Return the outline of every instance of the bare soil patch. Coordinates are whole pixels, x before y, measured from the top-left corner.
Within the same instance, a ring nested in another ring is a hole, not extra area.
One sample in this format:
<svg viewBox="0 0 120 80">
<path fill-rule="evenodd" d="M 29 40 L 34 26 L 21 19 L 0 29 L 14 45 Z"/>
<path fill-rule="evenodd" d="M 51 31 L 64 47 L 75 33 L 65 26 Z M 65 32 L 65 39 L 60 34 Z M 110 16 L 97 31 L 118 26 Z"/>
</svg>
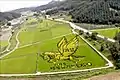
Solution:
<svg viewBox="0 0 120 80">
<path fill-rule="evenodd" d="M 120 80 L 120 72 L 113 72 L 108 74 L 97 76 L 95 76 L 88 79 L 89 80 Z"/>
</svg>

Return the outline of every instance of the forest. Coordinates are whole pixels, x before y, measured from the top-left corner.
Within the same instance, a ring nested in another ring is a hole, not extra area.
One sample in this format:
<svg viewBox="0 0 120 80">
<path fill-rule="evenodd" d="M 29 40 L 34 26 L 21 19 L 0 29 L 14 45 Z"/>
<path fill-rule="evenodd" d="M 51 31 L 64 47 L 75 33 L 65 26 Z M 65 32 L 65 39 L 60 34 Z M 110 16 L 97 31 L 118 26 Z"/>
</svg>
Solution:
<svg viewBox="0 0 120 80">
<path fill-rule="evenodd" d="M 102 24 L 111 24 L 120 23 L 120 0 L 67 0 L 64 2 L 59 2 L 59 5 L 57 2 L 56 8 L 54 8 L 51 10 L 47 11 L 47 14 L 52 15 L 50 14 L 55 14 L 59 12 L 64 11 L 69 12 L 69 15 L 71 15 L 73 19 L 73 22 L 80 23 L 87 23 Z M 49 5 L 50 7 L 50 4 Z"/>
</svg>

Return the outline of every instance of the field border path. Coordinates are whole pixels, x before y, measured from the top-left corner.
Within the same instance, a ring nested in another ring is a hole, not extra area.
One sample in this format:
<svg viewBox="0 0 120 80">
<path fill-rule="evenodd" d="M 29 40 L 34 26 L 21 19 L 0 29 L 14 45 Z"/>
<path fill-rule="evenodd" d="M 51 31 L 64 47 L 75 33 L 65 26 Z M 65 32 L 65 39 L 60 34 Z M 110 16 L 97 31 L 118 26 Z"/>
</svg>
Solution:
<svg viewBox="0 0 120 80">
<path fill-rule="evenodd" d="M 1 56 L 0 55 L 0 59 L 1 59 L 6 56 L 13 52 L 14 51 L 18 48 L 20 42 L 19 41 L 18 36 L 21 30 L 22 29 L 20 29 L 17 34 L 16 37 L 17 44 L 16 45 L 13 50 Z M 10 41 L 9 44 L 7 51 L 8 50 L 10 45 L 11 45 Z M 12 36 L 11 35 L 11 37 L 12 37 Z"/>
<path fill-rule="evenodd" d="M 6 77 L 10 77 L 23 76 L 33 76 L 42 75 L 46 75 L 59 74 L 72 73 L 76 72 L 87 71 L 96 70 L 105 69 L 109 68 L 114 67 L 114 66 L 111 61 L 110 61 L 101 53 L 93 46 L 86 40 L 82 37 L 80 36 L 82 40 L 83 40 L 93 49 L 104 59 L 108 62 L 108 66 L 106 67 L 93 68 L 89 69 L 78 70 L 68 71 L 52 72 L 47 72 L 43 73 L 39 72 L 32 74 L 0 74 L 0 76 Z M 78 28 L 78 25 L 77 27 L 75 24 L 74 24 L 70 22 L 66 21 L 63 21 L 62 19 L 62 23 L 63 22 L 70 24 L 70 26 L 74 29 L 71 31 L 75 34 L 79 34 L 73 30 L 77 28 Z M 17 38 L 20 31 L 17 33 L 16 39 L 18 42 L 15 48 L 14 49 L 14 50 L 13 50 L 7 54 L 5 56 L 9 54 L 15 50 L 17 48 L 18 48 L 19 42 L 18 38 Z M 79 28 L 79 30 L 82 30 L 87 32 L 89 31 L 82 28 L 79 27 Z M 55 20 L 57 21 L 61 21 L 61 20 Z M 4 57 L 3 55 L 2 57 Z M 104 37 L 104 36 L 103 35 L 103 37 Z"/>
<path fill-rule="evenodd" d="M 7 47 L 4 51 L 0 52 L 0 54 L 1 54 L 7 51 L 9 51 L 10 44 L 11 46 L 10 40 L 12 36 L 12 34 L 10 34 L 10 36 L 8 40 L 7 39 L 8 45 Z"/>
</svg>

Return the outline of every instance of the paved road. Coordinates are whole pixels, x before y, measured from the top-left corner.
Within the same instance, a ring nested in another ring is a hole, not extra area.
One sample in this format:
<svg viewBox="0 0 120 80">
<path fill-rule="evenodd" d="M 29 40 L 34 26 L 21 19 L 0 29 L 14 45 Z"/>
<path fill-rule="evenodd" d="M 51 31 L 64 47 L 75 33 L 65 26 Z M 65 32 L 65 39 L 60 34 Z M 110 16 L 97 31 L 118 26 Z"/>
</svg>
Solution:
<svg viewBox="0 0 120 80">
<path fill-rule="evenodd" d="M 81 30 L 85 32 L 89 32 L 89 34 L 92 34 L 92 32 L 86 29 L 82 28 L 79 26 L 78 26 L 71 22 L 60 19 L 54 19 L 57 21 L 66 22 L 64 23 L 69 23 L 72 28 L 75 29 Z M 107 38 L 107 40 L 111 42 L 115 42 L 115 40 L 113 39 Z M 103 39 L 106 37 L 102 35 L 100 35 L 98 34 L 97 36 Z"/>
</svg>

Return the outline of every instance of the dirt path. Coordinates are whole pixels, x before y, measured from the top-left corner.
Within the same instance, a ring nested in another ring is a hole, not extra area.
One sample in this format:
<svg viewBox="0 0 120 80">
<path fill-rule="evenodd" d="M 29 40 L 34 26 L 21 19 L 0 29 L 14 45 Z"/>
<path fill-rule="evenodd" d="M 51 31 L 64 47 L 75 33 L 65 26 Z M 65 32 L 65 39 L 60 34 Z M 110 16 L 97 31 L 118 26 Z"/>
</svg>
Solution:
<svg viewBox="0 0 120 80">
<path fill-rule="evenodd" d="M 87 80 L 120 80 L 120 72 L 113 72 L 105 75 L 95 76 L 88 79 L 84 79 Z M 0 80 L 53 80 L 51 79 L 53 78 L 49 79 L 49 77 L 43 77 L 29 78 L 15 78 L 11 77 L 10 79 L 10 77 L 6 78 L 2 78 L 1 76 Z M 54 80 L 55 80 L 55 79 L 54 78 Z M 59 80 L 59 79 L 58 78 L 58 80 Z M 78 80 L 79 80 L 79 79 L 78 78 Z"/>
<path fill-rule="evenodd" d="M 39 72 L 35 74 L 0 74 L 0 76 L 5 76 L 9 77 L 14 76 L 27 76 L 40 75 L 48 75 L 55 74 L 68 73 L 78 72 L 83 71 L 87 71 L 99 69 L 103 69 L 111 67 L 113 67 L 113 65 L 106 57 L 102 56 L 102 54 L 98 52 L 109 64 L 109 66 L 105 67 L 94 68 L 81 70 L 65 71 L 57 72 L 50 72 L 46 73 L 48 72 L 44 73 Z M 21 31 L 19 31 L 16 36 L 17 43 L 15 48 L 10 52 L 0 57 L 1 58 L 2 58 L 11 53 L 16 49 L 18 48 L 19 43 L 18 36 L 20 32 Z M 92 47 L 93 47 L 93 49 L 97 51 L 92 45 L 83 38 L 81 37 L 84 41 Z M 73 28 L 77 26 L 71 23 L 71 27 L 73 27 Z M 75 33 L 74 30 L 73 33 Z M 82 29 L 82 28 L 81 27 L 81 29 Z M 86 31 L 86 30 L 85 29 L 85 31 Z M 30 43 L 30 45 L 31 45 L 31 44 Z M 28 46 L 29 46 L 29 45 L 28 44 Z"/>
<path fill-rule="evenodd" d="M 105 75 L 95 76 L 88 79 L 89 80 L 120 80 L 120 72 L 113 72 Z"/>
<path fill-rule="evenodd" d="M 20 41 L 19 43 L 18 36 L 21 30 L 19 30 L 16 36 L 16 39 L 17 43 L 14 49 L 6 54 L 5 54 L 1 56 L 0 55 L 0 59 L 1 59 L 6 56 L 13 52 L 14 51 L 18 48 Z M 9 40 L 8 43 L 9 41 L 9 44 L 6 50 L 4 51 L 8 50 L 6 51 L 9 51 L 9 48 L 11 44 Z M 11 36 L 12 36 L 12 35 L 11 34 Z"/>
<path fill-rule="evenodd" d="M 113 72 L 108 74 L 97 76 L 95 76 L 84 80 L 120 80 L 120 72 Z M 43 77 L 37 76 L 39 77 L 31 78 L 15 78 L 11 77 L 10 79 L 10 77 L 6 78 L 2 78 L 1 76 L 0 80 L 53 80 L 51 79 L 53 78 L 49 79 L 49 77 Z M 59 79 L 58 78 L 58 80 L 59 80 Z M 76 78 L 76 80 L 77 80 L 77 79 Z M 79 80 L 79 79 L 78 78 L 78 80 Z"/>
</svg>

